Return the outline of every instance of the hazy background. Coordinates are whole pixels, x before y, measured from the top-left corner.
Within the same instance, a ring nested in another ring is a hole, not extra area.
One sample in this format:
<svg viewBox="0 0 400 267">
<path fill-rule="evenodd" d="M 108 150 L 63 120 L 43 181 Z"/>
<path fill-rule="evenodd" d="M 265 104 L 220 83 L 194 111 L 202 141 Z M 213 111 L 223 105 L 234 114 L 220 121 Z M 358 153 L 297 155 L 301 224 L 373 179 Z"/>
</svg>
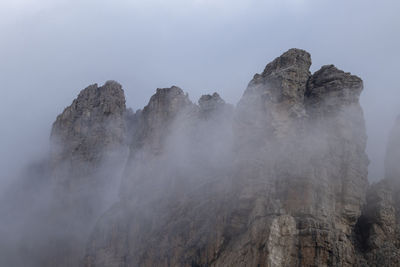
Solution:
<svg viewBox="0 0 400 267">
<path fill-rule="evenodd" d="M 144 106 L 157 87 L 179 86 L 188 92 L 192 101 L 197 101 L 201 94 L 217 91 L 228 102 L 236 104 L 253 75 L 262 71 L 266 64 L 293 46 L 310 52 L 313 60 L 312 71 L 319 69 L 323 64 L 334 64 L 341 69 L 359 75 L 364 81 L 365 88 L 361 100 L 366 119 L 369 139 L 368 152 L 371 161 L 370 170 L 370 180 L 380 179 L 383 174 L 383 159 L 387 136 L 396 115 L 400 114 L 398 72 L 400 37 L 400 1 L 338 0 L 278 0 L 274 1 L 246 0 L 141 0 L 59 0 L 0 0 L 0 133 L 0 178 L 3 185 L 13 178 L 13 173 L 28 160 L 39 159 L 45 154 L 51 125 L 57 115 L 72 102 L 80 90 L 93 83 L 101 84 L 110 79 L 116 80 L 123 85 L 127 98 L 127 105 L 135 110 Z"/>
</svg>

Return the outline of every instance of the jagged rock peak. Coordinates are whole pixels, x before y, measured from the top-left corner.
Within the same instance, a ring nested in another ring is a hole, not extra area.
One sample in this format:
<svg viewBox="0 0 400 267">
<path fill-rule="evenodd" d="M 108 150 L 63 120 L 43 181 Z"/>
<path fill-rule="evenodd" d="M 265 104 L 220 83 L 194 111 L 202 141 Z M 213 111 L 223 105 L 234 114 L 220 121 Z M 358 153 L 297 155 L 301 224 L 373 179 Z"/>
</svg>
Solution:
<svg viewBox="0 0 400 267">
<path fill-rule="evenodd" d="M 113 81 L 108 81 L 102 87 L 95 84 L 89 86 L 82 90 L 76 99 L 57 118 L 53 125 L 51 136 L 51 161 L 50 165 L 54 199 L 50 199 L 52 203 L 51 213 L 46 220 L 58 220 L 57 211 L 62 210 L 63 218 L 58 225 L 61 229 L 70 229 L 70 236 L 50 234 L 46 251 L 50 256 L 47 263 L 41 262 L 40 266 L 53 266 L 56 261 L 58 266 L 79 266 L 79 261 L 82 256 L 89 230 L 103 210 L 115 200 L 119 184 L 119 178 L 118 173 L 123 164 L 128 152 L 126 145 L 125 95 L 120 84 Z M 62 254 L 55 252 L 63 250 Z M 51 245 L 57 242 L 57 246 Z"/>
<path fill-rule="evenodd" d="M 210 119 L 211 118 L 219 120 L 229 121 L 233 117 L 234 109 L 233 105 L 227 103 L 220 97 L 218 93 L 214 93 L 211 95 L 209 94 L 201 96 L 198 102 L 199 110 L 199 114 L 200 118 Z"/>
<path fill-rule="evenodd" d="M 311 61 L 311 55 L 306 51 L 301 49 L 293 48 L 291 49 L 290 49 L 279 57 L 278 57 L 273 61 L 267 65 L 262 74 L 262 76 L 265 76 L 277 71 L 292 67 L 300 68 L 306 70 L 310 68 L 312 62 Z"/>
<path fill-rule="evenodd" d="M 214 92 L 212 95 L 208 94 L 206 95 L 202 95 L 199 100 L 198 102 L 201 107 L 203 103 L 204 104 L 210 102 L 221 103 L 225 103 L 225 101 L 220 97 L 218 93 Z"/>
<path fill-rule="evenodd" d="M 191 102 L 188 97 L 188 95 L 184 93 L 182 89 L 176 86 L 173 86 L 169 88 L 157 88 L 156 92 L 150 99 L 149 103 L 144 109 L 145 113 L 151 110 L 163 111 L 169 114 L 171 113 L 175 113 L 183 106 L 191 104 Z"/>
<path fill-rule="evenodd" d="M 188 95 L 184 93 L 182 89 L 176 86 L 173 86 L 169 88 L 158 88 L 155 94 L 150 98 L 149 102 L 137 116 L 140 116 L 135 135 L 131 145 L 131 150 L 136 150 L 142 147 L 146 144 L 156 153 L 161 150 L 163 141 L 171 126 L 171 122 L 179 115 L 185 114 L 187 110 L 189 110 L 195 105 L 189 100 Z"/>
<path fill-rule="evenodd" d="M 102 110 L 106 115 L 110 113 L 116 112 L 120 112 L 125 110 L 125 99 L 124 92 L 121 85 L 118 82 L 109 80 L 102 87 L 98 87 L 97 83 L 89 86 L 81 91 L 78 96 L 74 101 L 72 105 L 76 104 L 78 108 L 84 108 L 93 109 L 98 106 L 101 106 Z"/>
<path fill-rule="evenodd" d="M 126 109 L 124 92 L 120 84 L 114 81 L 109 81 L 100 87 L 96 84 L 91 85 L 82 90 L 74 101 L 58 116 L 52 127 L 51 137 L 56 148 L 54 151 L 61 156 L 68 156 L 72 153 L 76 155 L 81 154 L 86 160 L 93 157 L 106 146 L 116 144 L 120 144 L 124 142 L 125 130 L 123 115 Z"/>
<path fill-rule="evenodd" d="M 360 94 L 363 89 L 363 83 L 361 79 L 356 76 L 338 69 L 333 65 L 326 65 L 321 67 L 321 69 L 315 72 L 308 81 L 305 94 L 305 101 L 307 108 L 311 115 L 320 114 L 330 115 L 330 113 L 339 111 L 341 107 L 351 104 L 358 104 Z"/>
<path fill-rule="evenodd" d="M 299 115 L 301 112 L 306 84 L 311 74 L 309 70 L 311 63 L 311 57 L 309 53 L 300 49 L 291 49 L 276 58 L 266 66 L 262 74 L 256 74 L 246 90 L 244 96 L 254 94 L 263 96 L 263 98 L 267 98 L 271 101 L 277 103 L 282 102 L 290 109 L 295 110 Z"/>
<path fill-rule="evenodd" d="M 65 108 L 62 114 L 59 115 L 53 127 L 60 122 L 69 118 L 77 117 L 77 115 L 91 116 L 96 115 L 101 115 L 98 113 L 102 113 L 105 115 L 109 115 L 113 113 L 118 113 L 120 114 L 126 110 L 124 92 L 121 85 L 114 81 L 107 81 L 103 86 L 99 87 L 97 83 L 91 85 L 87 87 L 80 92 L 78 96 L 69 107 Z M 84 112 L 89 110 L 96 111 L 96 114 Z"/>
<path fill-rule="evenodd" d="M 225 101 L 220 97 L 218 93 L 217 94 L 216 92 L 211 95 L 210 94 L 204 95 L 201 96 L 198 102 L 199 106 L 202 111 L 205 111 L 217 109 L 222 106 L 225 105 Z"/>
<path fill-rule="evenodd" d="M 267 65 L 262 74 L 256 74 L 249 84 L 243 96 L 238 104 L 238 111 L 239 117 L 237 121 L 248 125 L 242 127 L 249 127 L 253 128 L 252 132 L 262 124 L 264 128 L 269 130 L 273 135 L 281 137 L 285 136 L 293 132 L 292 128 L 298 128 L 296 120 L 305 117 L 304 100 L 304 94 L 307 82 L 311 74 L 309 70 L 311 63 L 311 58 L 309 53 L 300 49 L 290 49 Z M 259 133 L 263 135 L 264 130 Z"/>
<path fill-rule="evenodd" d="M 172 86 L 168 88 L 157 88 L 156 93 L 152 96 L 158 96 L 163 97 L 161 96 L 173 97 L 182 95 L 186 95 L 185 94 L 181 88 L 177 86 Z"/>
<path fill-rule="evenodd" d="M 349 93 L 355 97 L 357 97 L 357 99 L 351 99 L 354 100 L 358 100 L 358 98 L 363 88 L 363 83 L 361 79 L 357 76 L 351 74 L 338 69 L 333 65 L 326 65 L 321 67 L 321 69 L 315 72 L 311 77 L 308 83 L 306 94 L 308 96 L 316 96 L 319 94 L 323 94 L 328 93 L 334 91 L 340 91 L 344 89 L 350 89 Z M 318 88 L 318 90 L 314 89 Z"/>
<path fill-rule="evenodd" d="M 179 87 L 159 89 L 141 113 L 130 156 L 137 154 L 128 161 L 126 175 L 122 187 L 121 202 L 100 220 L 89 242 L 85 266 L 116 266 L 122 264 L 130 266 L 357 266 L 358 257 L 353 239 L 353 230 L 363 206 L 367 182 L 367 158 L 365 152 L 365 127 L 361 108 L 356 100 L 349 112 L 337 113 L 328 118 L 323 111 L 320 122 L 311 125 L 304 100 L 306 90 L 325 100 L 326 92 L 333 92 L 347 102 L 347 88 L 360 89 L 360 80 L 331 66 L 325 66 L 310 79 L 311 54 L 299 49 L 291 49 L 268 64 L 263 72 L 255 75 L 233 113 L 233 120 L 221 115 L 224 120 L 198 120 L 201 110 L 224 104 L 218 94 L 201 96 L 198 106 L 192 104 Z M 144 214 L 148 209 L 139 203 L 146 203 L 155 213 Z M 322 111 L 327 105 L 321 105 Z M 184 149 L 180 156 L 180 148 Z"/>
</svg>

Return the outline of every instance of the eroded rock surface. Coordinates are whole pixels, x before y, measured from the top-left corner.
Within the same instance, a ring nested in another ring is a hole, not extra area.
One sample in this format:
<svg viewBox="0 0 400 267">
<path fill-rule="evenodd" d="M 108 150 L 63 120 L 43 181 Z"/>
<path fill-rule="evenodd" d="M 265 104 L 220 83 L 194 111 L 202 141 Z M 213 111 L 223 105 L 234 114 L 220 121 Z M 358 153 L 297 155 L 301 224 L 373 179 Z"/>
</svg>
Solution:
<svg viewBox="0 0 400 267">
<path fill-rule="evenodd" d="M 84 266 L 88 267 L 171 266 L 398 266 L 400 255 L 400 172 L 398 161 L 400 157 L 400 123 L 399 119 L 391 134 L 386 160 L 386 176 L 383 181 L 368 187 L 365 125 L 359 97 L 363 89 L 363 81 L 358 77 L 328 64 L 312 74 L 310 53 L 300 49 L 290 49 L 267 65 L 262 73 L 254 76 L 236 107 L 226 103 L 217 93 L 202 96 L 196 105 L 180 87 L 159 88 L 144 108 L 135 112 L 125 107 L 125 98 L 120 84 L 111 81 L 100 87 L 95 84 L 83 90 L 70 106 L 66 108 L 53 125 L 51 138 L 52 144 L 50 165 L 43 165 L 54 185 L 54 202 L 45 213 L 50 234 L 42 239 L 47 241 L 35 250 L 41 251 L 37 266 Z"/>
<path fill-rule="evenodd" d="M 121 85 L 113 81 L 109 81 L 100 87 L 96 84 L 90 86 L 81 91 L 76 99 L 57 118 L 53 125 L 51 136 L 51 160 L 50 164 L 53 189 L 52 205 L 49 209 L 49 222 L 44 223 L 50 225 L 49 236 L 43 238 L 48 244 L 48 253 L 49 257 L 42 262 L 40 266 L 78 266 L 83 257 L 83 251 L 90 232 L 99 216 L 117 199 L 122 170 L 125 164 L 128 148 L 126 140 L 125 97 Z"/>
<path fill-rule="evenodd" d="M 52 178 L 57 188 L 58 198 L 63 198 L 67 202 L 71 202 L 71 208 L 81 207 L 84 214 L 90 213 L 93 206 L 106 199 L 105 192 L 109 192 L 109 187 L 117 187 L 119 182 L 116 177 L 124 165 L 124 160 L 128 153 L 126 136 L 127 132 L 125 97 L 121 85 L 113 81 L 109 81 L 100 87 L 96 84 L 90 86 L 81 91 L 77 98 L 57 118 L 53 125 L 51 136 L 51 158 Z"/>
<path fill-rule="evenodd" d="M 146 160 L 138 167 L 128 163 L 126 179 L 137 189 L 145 182 L 161 180 L 155 183 L 162 188 L 147 190 L 142 188 L 141 192 L 151 192 L 151 198 L 140 194 L 141 204 L 134 206 L 131 198 L 125 198 L 100 220 L 89 243 L 85 262 L 86 266 L 354 266 L 359 262 L 354 241 L 354 229 L 364 203 L 367 186 L 367 168 L 368 162 L 365 152 L 366 137 L 363 116 L 358 101 L 362 88 L 362 81 L 357 77 L 339 70 L 332 65 L 323 67 L 312 76 L 309 70 L 312 58 L 305 50 L 291 49 L 268 65 L 262 74 L 256 74 L 245 92 L 228 124 L 221 127 L 220 131 L 208 131 L 206 139 L 214 141 L 201 143 L 203 150 L 194 145 L 200 140 L 193 133 L 203 128 L 216 130 L 216 126 L 198 125 L 215 106 L 224 104 L 217 95 L 202 96 L 198 107 L 188 104 L 175 119 L 162 119 L 164 129 L 174 129 L 165 131 L 156 140 L 164 139 L 164 146 L 159 146 L 156 159 Z M 168 114 L 187 101 L 171 100 L 166 92 L 151 97 L 164 105 L 149 104 L 145 109 L 148 114 Z M 209 149 L 222 142 L 221 131 L 231 138 L 223 148 L 228 154 L 217 154 L 212 161 L 205 160 Z M 184 166 L 202 166 L 202 168 L 184 168 L 177 162 L 166 159 L 163 155 L 186 159 Z M 178 152 L 167 147 L 177 135 L 183 143 L 171 143 L 178 147 Z M 158 118 L 143 117 L 142 125 L 149 125 Z M 184 149 L 179 153 L 179 144 L 191 149 L 190 154 Z M 135 190 L 126 190 L 125 195 L 136 196 Z M 155 138 L 151 135 L 142 135 L 144 140 Z M 161 174 L 157 171 L 167 163 Z M 121 214 L 112 218 L 112 214 Z"/>
</svg>

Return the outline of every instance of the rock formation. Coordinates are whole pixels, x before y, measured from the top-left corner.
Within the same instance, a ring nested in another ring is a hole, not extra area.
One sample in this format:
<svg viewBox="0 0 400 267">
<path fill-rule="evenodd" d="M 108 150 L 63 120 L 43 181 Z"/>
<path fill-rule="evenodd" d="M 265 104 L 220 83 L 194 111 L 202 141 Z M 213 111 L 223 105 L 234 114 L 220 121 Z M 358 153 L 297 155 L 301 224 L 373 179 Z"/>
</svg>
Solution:
<svg viewBox="0 0 400 267">
<path fill-rule="evenodd" d="M 79 266 L 84 256 L 87 240 L 96 220 L 116 201 L 120 184 L 122 171 L 125 165 L 128 151 L 126 135 L 127 131 L 127 115 L 124 93 L 121 87 L 117 82 L 110 81 L 100 87 L 96 84 L 90 86 L 81 91 L 77 98 L 57 118 L 53 125 L 51 133 L 51 150 L 48 157 L 30 165 L 7 195 L 3 197 L 0 207 L 0 214 L 5 214 L 7 229 L 0 229 L 3 238 L 0 242 L 0 266 Z"/>
<path fill-rule="evenodd" d="M 358 264 L 356 249 L 353 241 L 356 222 L 361 213 L 367 187 L 367 168 L 368 162 L 365 152 L 366 135 L 362 112 L 357 99 L 363 87 L 361 79 L 330 66 L 324 66 L 312 76 L 309 71 L 311 57 L 306 51 L 292 48 L 267 66 L 262 74 L 256 74 L 246 90 L 235 111 L 229 132 L 232 137 L 225 149 L 230 152 L 229 162 L 222 162 L 223 168 L 218 168 L 222 158 L 216 158 L 214 162 L 196 162 L 204 165 L 203 169 L 214 169 L 212 174 L 200 169 L 194 172 L 166 159 L 162 155 L 172 155 L 168 147 L 157 146 L 157 160 L 152 156 L 136 167 L 137 159 L 127 165 L 128 172 L 124 176 L 132 185 L 123 198 L 100 220 L 92 235 L 85 260 L 86 266 L 350 266 Z M 144 110 L 153 116 L 142 117 L 142 127 L 146 128 L 154 122 L 161 121 L 157 116 L 175 113 L 169 110 L 181 110 L 180 116 L 174 120 L 163 117 L 162 135 L 157 140 L 164 139 L 168 145 L 170 136 L 178 136 L 187 141 L 187 132 L 192 127 L 189 121 L 199 120 L 198 110 L 210 109 L 207 103 L 224 103 L 215 96 L 205 96 L 200 99 L 198 108 L 179 99 L 183 93 L 169 95 L 166 88 L 162 95 L 159 90 Z M 194 150 L 195 138 L 190 137 L 186 146 Z M 167 161 L 168 169 L 160 175 L 158 168 Z M 204 182 L 202 175 L 211 175 L 207 180 L 209 184 L 198 185 L 199 181 Z M 153 140 L 154 133 L 141 135 L 144 139 Z M 131 205 L 139 200 L 131 200 L 140 195 L 141 205 Z M 213 139 L 213 132 L 208 132 L 207 138 Z M 152 197 L 144 196 L 143 192 L 151 192 Z M 218 142 L 210 142 L 210 149 Z M 152 186 L 142 187 L 146 182 Z"/>
<path fill-rule="evenodd" d="M 77 98 L 57 118 L 52 127 L 51 138 L 50 172 L 54 193 L 53 202 L 49 210 L 49 216 L 50 224 L 54 227 L 48 236 L 42 239 L 52 245 L 46 249 L 51 256 L 41 261 L 41 266 L 77 266 L 82 261 L 84 248 L 90 231 L 99 216 L 116 200 L 120 183 L 120 179 L 127 155 L 125 98 L 121 85 L 113 81 L 109 81 L 100 87 L 96 84 L 91 85 L 80 92 Z M 57 211 L 62 210 L 62 215 Z"/>
<path fill-rule="evenodd" d="M 90 86 L 81 91 L 77 98 L 57 118 L 53 125 L 51 136 L 52 147 L 51 156 L 54 171 L 53 176 L 57 183 L 61 183 L 62 189 L 69 188 L 74 191 L 74 183 L 80 183 L 84 176 L 89 176 L 104 158 L 111 151 L 118 149 L 125 144 L 126 125 L 124 115 L 126 110 L 124 93 L 121 87 L 117 82 L 110 81 L 100 88 L 96 83 Z M 93 166 L 86 166 L 89 164 Z"/>
<path fill-rule="evenodd" d="M 92 85 L 82 91 L 70 106 L 66 108 L 53 125 L 51 159 L 46 169 L 54 187 L 54 202 L 46 213 L 53 231 L 63 233 L 42 237 L 50 245 L 39 247 L 46 253 L 39 258 L 37 266 L 83 266 L 87 267 L 166 266 L 400 266 L 400 170 L 397 162 L 400 158 L 400 119 L 392 131 L 386 159 L 386 178 L 369 187 L 367 177 L 368 160 L 365 150 L 367 137 L 359 97 L 363 89 L 363 82 L 359 77 L 339 70 L 333 65 L 326 65 L 314 73 L 310 73 L 311 57 L 305 50 L 291 49 L 267 65 L 262 73 L 254 76 L 236 107 L 226 103 L 217 93 L 202 96 L 196 105 L 179 87 L 159 88 L 144 108 L 135 112 L 126 108 L 123 90 L 117 82 L 108 82 L 103 86 Z"/>
</svg>

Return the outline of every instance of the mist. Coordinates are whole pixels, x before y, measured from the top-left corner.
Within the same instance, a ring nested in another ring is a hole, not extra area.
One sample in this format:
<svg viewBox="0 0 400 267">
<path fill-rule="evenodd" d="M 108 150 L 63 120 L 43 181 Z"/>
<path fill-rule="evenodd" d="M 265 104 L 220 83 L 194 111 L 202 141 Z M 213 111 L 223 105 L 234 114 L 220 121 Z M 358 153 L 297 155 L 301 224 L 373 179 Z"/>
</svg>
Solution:
<svg viewBox="0 0 400 267">
<path fill-rule="evenodd" d="M 9 241 L 13 249 L 22 237 L 13 235 L 24 227 L 24 220 L 40 225 L 39 215 L 45 214 L 54 207 L 48 203 L 53 197 L 53 185 L 46 182 L 53 175 L 42 163 L 48 161 L 51 150 L 50 139 L 52 124 L 83 88 L 94 83 L 103 84 L 109 80 L 115 80 L 122 84 L 126 98 L 126 106 L 135 111 L 144 107 L 157 89 L 175 85 L 182 88 L 194 106 L 202 95 L 217 92 L 227 103 L 227 110 L 236 107 L 253 75 L 262 71 L 267 63 L 292 47 L 304 49 L 312 54 L 311 72 L 315 72 L 323 65 L 331 63 L 364 79 L 364 90 L 360 98 L 367 129 L 368 178 L 371 183 L 384 178 L 384 159 L 389 133 L 400 111 L 397 75 L 400 40 L 398 11 L 400 3 L 394 0 L 374 1 L 339 1 L 295 0 L 273 1 L 180 0 L 166 1 L 154 0 L 86 1 L 7 0 L 0 3 L 0 81 L 3 102 L 0 106 L 1 137 L 0 142 L 0 199 L 6 199 L 15 192 L 20 192 L 22 200 L 18 200 L 18 208 L 30 202 L 21 195 L 40 194 L 31 203 L 31 211 L 21 217 L 10 211 L 11 216 L 1 226 L 1 232 L 10 232 Z M 118 177 L 106 192 L 104 202 L 95 206 L 96 214 L 101 214 L 117 202 L 135 192 L 140 192 L 135 197 L 147 200 L 147 193 L 154 190 L 155 200 L 150 198 L 148 202 L 159 201 L 164 192 L 168 196 L 207 186 L 200 193 L 210 190 L 216 183 L 212 180 L 203 181 L 203 177 L 213 177 L 220 184 L 215 189 L 232 186 L 232 174 L 227 172 L 236 161 L 230 156 L 238 150 L 234 143 L 234 112 L 217 111 L 222 113 L 212 120 L 197 118 L 194 123 L 190 114 L 175 120 L 163 145 L 164 153 L 160 155 L 153 151 L 139 150 L 133 155 L 122 149 L 100 164 L 95 174 L 87 175 L 109 177 L 112 170 L 118 169 Z M 135 188 L 136 177 L 159 177 L 160 181 L 150 181 L 141 188 Z M 38 178 L 32 188 L 18 186 L 29 176 Z M 129 160 L 136 163 L 129 167 L 121 167 Z M 8 226 L 16 221 L 21 222 L 12 229 Z M 190 173 L 191 181 L 181 182 Z M 31 240 L 41 239 L 39 234 Z M 54 220 L 64 220 L 64 215 Z M 176 181 L 168 180 L 174 176 Z"/>
<path fill-rule="evenodd" d="M 262 68 L 270 59 L 292 47 L 300 47 L 310 52 L 314 59 L 312 71 L 327 62 L 334 62 L 339 67 L 356 73 L 364 79 L 365 89 L 361 99 L 366 116 L 368 133 L 368 152 L 371 159 L 370 180 L 379 180 L 383 174 L 383 159 L 385 142 L 395 117 L 400 111 L 396 103 L 398 99 L 396 72 L 399 57 L 397 50 L 400 40 L 396 25 L 398 25 L 397 11 L 399 7 L 398 1 L 338 1 L 234 1 L 167 1 L 112 1 L 20 1 L 2 1 L 0 28 L 2 32 L 0 74 L 4 102 L 1 107 L 2 142 L 1 170 L 6 171 L 19 168 L 17 163 L 28 154 L 34 158 L 46 144 L 51 124 L 64 107 L 68 105 L 81 89 L 94 82 L 102 83 L 110 79 L 118 80 L 126 88 L 127 102 L 134 110 L 143 107 L 155 89 L 175 84 L 185 89 L 194 101 L 202 94 L 217 91 L 229 103 L 236 103 L 251 76 Z M 2 174 L 5 183 L 8 175 Z"/>
</svg>

